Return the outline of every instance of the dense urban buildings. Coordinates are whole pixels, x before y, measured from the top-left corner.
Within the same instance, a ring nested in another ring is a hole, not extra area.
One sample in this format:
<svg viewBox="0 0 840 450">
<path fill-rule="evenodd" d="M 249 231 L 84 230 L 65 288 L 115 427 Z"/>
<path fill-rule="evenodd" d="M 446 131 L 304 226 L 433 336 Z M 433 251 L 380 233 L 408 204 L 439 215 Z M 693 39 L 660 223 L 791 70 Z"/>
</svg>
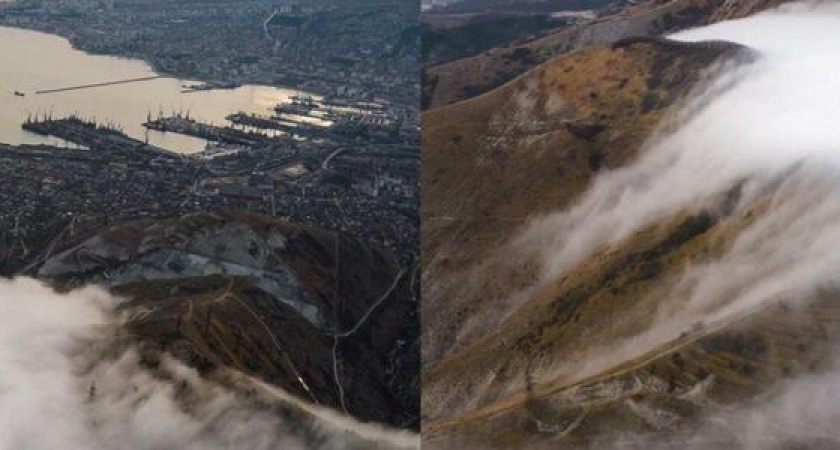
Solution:
<svg viewBox="0 0 840 450">
<path fill-rule="evenodd" d="M 196 123 L 187 116 L 149 117 L 146 127 L 201 137 L 212 143 L 204 154 L 181 158 L 155 149 L 145 149 L 137 140 L 114 138 L 120 132 L 73 117 L 37 117 L 22 126 L 32 132 L 64 139 L 92 151 L 3 147 L 4 171 L 15 173 L 21 184 L 7 185 L 3 217 L 22 247 L 30 247 L 26 237 L 54 233 L 53 223 L 65 215 L 75 221 L 94 220 L 119 221 L 133 217 L 166 216 L 211 209 L 245 209 L 362 236 L 395 251 L 407 265 L 417 259 L 419 141 L 418 76 L 419 34 L 415 8 L 407 2 L 376 1 L 299 3 L 258 1 L 170 2 L 118 1 L 46 1 L 24 0 L 0 7 L 0 23 L 66 35 L 76 47 L 91 52 L 145 59 L 162 73 L 204 81 L 196 89 L 224 89 L 250 82 L 299 88 L 317 94 L 321 100 L 298 98 L 259 117 L 230 110 L 229 122 L 224 126 Z"/>
</svg>

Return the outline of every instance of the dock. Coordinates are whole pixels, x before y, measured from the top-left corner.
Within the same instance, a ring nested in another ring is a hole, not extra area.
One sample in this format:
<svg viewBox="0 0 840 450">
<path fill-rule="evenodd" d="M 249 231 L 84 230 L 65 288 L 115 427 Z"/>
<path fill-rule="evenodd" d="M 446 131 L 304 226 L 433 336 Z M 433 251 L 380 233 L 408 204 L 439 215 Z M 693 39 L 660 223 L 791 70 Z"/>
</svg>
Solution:
<svg viewBox="0 0 840 450">
<path fill-rule="evenodd" d="M 158 75 L 154 76 L 112 81 L 74 86 L 52 89 L 35 91 L 35 95 L 39 95 L 86 89 L 132 83 L 148 81 L 164 78 L 163 76 Z"/>
</svg>

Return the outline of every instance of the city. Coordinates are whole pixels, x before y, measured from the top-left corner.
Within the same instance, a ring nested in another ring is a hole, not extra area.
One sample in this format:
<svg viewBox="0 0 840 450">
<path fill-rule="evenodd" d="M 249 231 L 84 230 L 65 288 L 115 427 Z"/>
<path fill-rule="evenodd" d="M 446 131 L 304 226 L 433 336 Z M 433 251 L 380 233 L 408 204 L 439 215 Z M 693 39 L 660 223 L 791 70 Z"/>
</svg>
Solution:
<svg viewBox="0 0 840 450">
<path fill-rule="evenodd" d="M 419 142 L 418 75 L 416 68 L 419 46 L 415 9 L 403 2 L 363 1 L 340 5 L 325 1 L 305 4 L 258 1 L 173 4 L 165 1 L 150 9 L 143 1 L 70 0 L 53 2 L 26 0 L 0 6 L 0 24 L 37 29 L 67 36 L 75 46 L 90 52 L 143 58 L 163 73 L 204 80 L 203 89 L 226 89 L 228 84 L 259 83 L 296 87 L 323 96 L 319 115 L 289 109 L 294 103 L 276 105 L 275 112 L 264 117 L 231 111 L 226 125 L 201 124 L 189 118 L 189 112 L 151 118 L 143 125 L 150 129 L 192 135 L 209 141 L 207 151 L 186 157 L 151 147 L 114 129 L 71 115 L 59 117 L 33 116 L 20 126 L 32 133 L 55 137 L 85 150 L 50 147 L 2 147 L 3 173 L 20 180 L 0 191 L 3 222 L 20 246 L 5 247 L 5 261 L 26 260 L 33 243 L 58 231 L 69 218 L 80 224 L 90 221 L 116 222 L 134 217 L 166 217 L 193 211 L 243 209 L 362 236 L 394 251 L 406 265 L 417 260 Z M 218 32 L 220 25 L 238 27 Z"/>
<path fill-rule="evenodd" d="M 272 448 L 291 439 L 305 448 L 333 448 L 329 442 L 342 441 L 342 448 L 417 448 L 419 425 L 419 300 L 420 38 L 417 4 L 393 0 L 320 1 L 216 0 L 188 2 L 169 0 L 0 0 L 0 58 L 10 71 L 0 71 L 0 278 L 0 290 L 32 281 L 86 306 L 85 293 L 94 285 L 119 299 L 102 313 L 115 322 L 94 332 L 96 345 L 74 350 L 56 349 L 61 360 L 78 361 L 82 353 L 86 369 L 70 373 L 74 387 L 66 395 L 81 398 L 79 415 L 96 424 L 89 433 L 96 448 L 115 436 L 112 429 L 93 419 L 101 408 L 136 419 L 144 408 L 119 404 L 122 397 L 146 391 L 137 402 L 163 397 L 172 411 L 181 411 L 217 448 Z M 240 413 L 247 417 L 225 425 L 247 427 L 267 419 L 272 425 L 234 443 L 202 414 L 206 406 L 217 417 Z M 107 373 L 135 352 L 141 356 L 131 373 L 150 381 L 142 385 L 121 382 L 109 397 Z M 214 387 L 185 396 L 184 374 L 193 370 Z M 176 434 L 167 437 L 161 448 L 184 448 Z M 125 352 L 104 355 L 84 349 L 106 347 Z M 223 385 L 212 384 L 231 377 L 241 380 Z M 38 437 L 22 436 L 36 448 Z"/>
</svg>

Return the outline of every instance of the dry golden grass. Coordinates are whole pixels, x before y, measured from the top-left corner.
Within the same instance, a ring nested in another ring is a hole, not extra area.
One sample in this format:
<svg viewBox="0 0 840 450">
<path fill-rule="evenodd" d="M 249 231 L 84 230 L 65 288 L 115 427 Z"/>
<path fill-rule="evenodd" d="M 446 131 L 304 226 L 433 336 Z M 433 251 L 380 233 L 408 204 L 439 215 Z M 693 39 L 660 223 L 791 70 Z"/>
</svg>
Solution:
<svg viewBox="0 0 840 450">
<path fill-rule="evenodd" d="M 533 280 L 532 260 L 503 251 L 506 243 L 529 219 L 567 207 L 585 191 L 598 171 L 612 169 L 631 163 L 668 108 L 689 92 L 704 70 L 736 47 L 712 48 L 675 45 L 658 41 L 643 41 L 618 49 L 602 48 L 575 52 L 544 65 L 491 93 L 424 114 L 423 205 L 424 322 L 428 324 L 424 340 L 427 349 L 451 344 L 463 319 L 484 308 L 493 308 L 495 303 L 531 284 Z M 440 356 L 435 349 L 425 356 L 428 365 Z"/>
<path fill-rule="evenodd" d="M 494 89 L 506 82 L 548 60 L 582 48 L 604 46 L 623 38 L 633 36 L 658 36 L 688 28 L 747 16 L 779 5 L 790 0 L 744 0 L 737 2 L 728 2 L 721 0 L 648 0 L 629 5 L 618 13 L 576 26 L 521 44 L 499 48 L 474 56 L 427 68 L 424 86 L 424 102 L 429 109 L 438 108 L 464 100 Z"/>
<path fill-rule="evenodd" d="M 573 362 L 595 349 L 615 346 L 647 329 L 663 305 L 675 302 L 674 282 L 689 265 L 709 261 L 720 255 L 769 204 L 763 197 L 747 208 L 721 214 L 720 206 L 738 188 L 671 216 L 597 252 L 559 278 L 533 288 L 538 267 L 533 255 L 519 254 L 504 247 L 531 218 L 567 208 L 587 189 L 597 172 L 631 164 L 668 111 L 730 47 L 678 45 L 658 40 L 640 40 L 617 49 L 592 49 L 575 52 L 545 64 L 494 91 L 466 101 L 427 112 L 424 116 L 424 326 L 426 361 L 423 380 L 424 436 L 431 448 L 471 447 L 510 448 L 555 448 L 559 445 L 589 445 L 594 437 L 618 430 L 649 431 L 657 426 L 639 410 L 658 411 L 686 424 L 705 408 L 703 400 L 723 403 L 746 399 L 789 374 L 814 369 L 824 358 L 827 346 L 822 344 L 837 332 L 822 329 L 840 320 L 836 294 L 826 294 L 823 302 L 792 314 L 782 303 L 742 319 L 738 327 L 700 328 L 648 353 L 580 371 L 546 370 L 545 362 Z M 512 314 L 476 334 L 463 334 L 463 325 L 476 315 L 497 309 L 506 298 L 524 292 Z M 713 376 L 715 381 L 697 401 L 685 399 L 685 394 Z M 541 434 L 538 423 L 569 427 L 567 432 Z"/>
</svg>

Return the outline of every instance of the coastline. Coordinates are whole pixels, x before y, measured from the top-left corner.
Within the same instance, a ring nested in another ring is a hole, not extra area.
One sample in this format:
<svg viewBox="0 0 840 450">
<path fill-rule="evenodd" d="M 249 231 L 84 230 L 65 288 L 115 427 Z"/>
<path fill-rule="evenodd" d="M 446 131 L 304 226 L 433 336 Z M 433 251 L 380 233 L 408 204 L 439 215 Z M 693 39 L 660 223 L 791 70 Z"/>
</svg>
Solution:
<svg viewBox="0 0 840 450">
<path fill-rule="evenodd" d="M 103 52 L 88 48 L 74 34 L 68 34 L 66 29 L 60 28 L 31 26 L 4 22 L 0 16 L 0 27 L 22 30 L 40 33 L 61 38 L 68 42 L 73 49 L 92 55 L 118 58 L 128 60 L 143 61 L 153 72 L 162 77 L 171 78 L 200 83 L 236 83 L 238 87 L 250 85 L 298 91 L 302 93 L 323 97 L 331 95 L 310 87 L 305 87 L 291 80 L 285 81 L 281 84 L 260 77 L 231 79 L 215 79 L 194 73 L 173 71 L 162 67 L 159 61 L 141 53 L 113 53 Z"/>
<path fill-rule="evenodd" d="M 169 150 L 186 154 L 199 153 L 206 148 L 207 140 L 186 134 L 153 132 L 142 126 L 153 112 L 193 111 L 197 120 L 210 124 L 228 124 L 226 116 L 242 111 L 253 114 L 265 114 L 268 109 L 296 95 L 318 97 L 314 92 L 294 88 L 251 84 L 238 86 L 234 89 L 206 88 L 200 80 L 182 78 L 156 70 L 148 61 L 127 56 L 88 52 L 73 45 L 71 39 L 31 27 L 0 26 L 0 53 L 10 60 L 18 59 L 19 63 L 5 72 L 0 82 L 5 89 L 0 94 L 0 98 L 10 97 L 0 108 L 0 141 L 13 145 L 46 143 L 45 136 L 36 136 L 19 126 L 30 118 L 54 112 L 61 116 L 73 115 L 107 124 L 117 124 L 132 138 Z M 43 59 L 49 60 L 55 68 L 68 64 L 88 68 L 80 71 L 42 70 L 38 67 Z M 143 81 L 142 87 L 131 86 L 109 92 L 109 87 L 116 84 L 134 84 Z M 84 93 L 68 92 L 89 88 L 96 88 Z M 41 58 L 31 58 L 27 55 L 41 55 Z"/>
</svg>

